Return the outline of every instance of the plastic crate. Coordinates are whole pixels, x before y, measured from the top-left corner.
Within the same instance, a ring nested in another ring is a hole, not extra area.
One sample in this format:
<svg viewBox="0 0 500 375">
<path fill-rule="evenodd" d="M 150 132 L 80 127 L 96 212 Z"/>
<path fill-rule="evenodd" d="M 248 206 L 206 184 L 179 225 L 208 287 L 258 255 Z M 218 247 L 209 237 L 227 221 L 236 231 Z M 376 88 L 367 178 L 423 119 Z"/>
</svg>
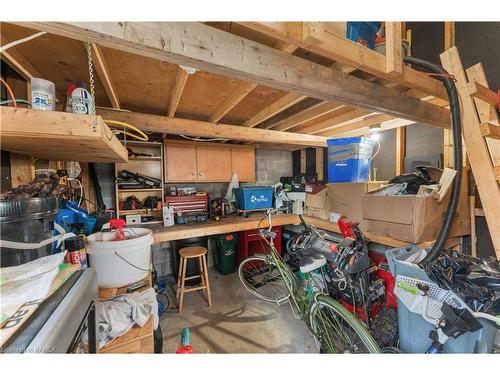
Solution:
<svg viewBox="0 0 500 375">
<path fill-rule="evenodd" d="M 347 38 L 357 43 L 363 44 L 369 48 L 373 49 L 375 44 L 376 34 L 380 28 L 380 22 L 347 22 Z"/>
<path fill-rule="evenodd" d="M 431 341 L 428 336 L 428 333 L 435 328 L 432 324 L 428 322 L 419 314 L 413 313 L 406 308 L 403 303 L 398 303 L 398 321 L 400 349 L 406 353 L 423 353 L 429 348 Z M 477 331 L 467 333 L 456 339 L 451 338 L 444 344 L 443 349 L 444 353 L 491 353 L 495 339 L 496 327 L 493 322 L 483 319 L 478 319 L 484 328 Z M 385 253 L 391 272 L 395 278 L 400 275 L 428 282 L 432 282 L 428 277 L 424 270 L 417 265 L 408 260 L 419 254 L 422 250 L 414 245 L 411 245 L 406 247 L 393 249 L 386 251 Z"/>
<path fill-rule="evenodd" d="M 255 210 L 273 208 L 273 187 L 244 187 L 242 188 L 234 188 L 234 192 L 236 201 L 236 205 L 238 209 L 243 210 Z"/>
<path fill-rule="evenodd" d="M 364 182 L 368 181 L 371 165 L 371 161 L 373 150 L 374 142 L 368 138 L 360 137 L 354 137 L 350 138 L 328 139 L 328 182 Z"/>
</svg>

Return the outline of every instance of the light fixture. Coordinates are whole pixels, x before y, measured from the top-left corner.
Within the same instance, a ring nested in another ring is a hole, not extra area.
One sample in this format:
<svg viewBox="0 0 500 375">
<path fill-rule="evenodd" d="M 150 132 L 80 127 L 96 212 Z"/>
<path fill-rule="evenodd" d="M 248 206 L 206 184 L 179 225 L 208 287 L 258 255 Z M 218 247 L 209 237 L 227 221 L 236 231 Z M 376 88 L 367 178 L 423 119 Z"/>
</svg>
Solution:
<svg viewBox="0 0 500 375">
<path fill-rule="evenodd" d="M 371 125 L 369 129 L 371 134 L 370 137 L 371 140 L 376 141 L 378 142 L 380 139 L 380 135 L 379 130 L 380 132 L 381 126 L 379 125 Z"/>
</svg>

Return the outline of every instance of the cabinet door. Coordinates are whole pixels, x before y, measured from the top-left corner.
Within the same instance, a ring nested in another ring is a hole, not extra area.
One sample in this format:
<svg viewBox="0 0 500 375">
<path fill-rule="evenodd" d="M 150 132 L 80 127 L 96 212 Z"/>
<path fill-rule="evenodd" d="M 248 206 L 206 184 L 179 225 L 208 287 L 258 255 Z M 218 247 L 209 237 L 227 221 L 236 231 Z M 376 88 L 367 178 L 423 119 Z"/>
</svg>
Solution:
<svg viewBox="0 0 500 375">
<path fill-rule="evenodd" d="M 237 173 L 239 181 L 251 182 L 255 182 L 255 149 L 252 147 L 245 148 L 239 147 L 235 147 L 231 149 L 232 155 L 232 173 Z"/>
<path fill-rule="evenodd" d="M 197 180 L 205 182 L 223 182 L 230 181 L 231 175 L 231 149 L 226 146 L 217 147 L 209 146 L 196 146 L 197 164 L 198 169 Z"/>
<path fill-rule="evenodd" d="M 165 143 L 165 149 L 164 156 L 165 164 L 164 173 L 166 182 L 192 182 L 197 180 L 196 172 L 197 168 L 196 161 L 196 149 L 195 145 L 169 143 Z"/>
</svg>

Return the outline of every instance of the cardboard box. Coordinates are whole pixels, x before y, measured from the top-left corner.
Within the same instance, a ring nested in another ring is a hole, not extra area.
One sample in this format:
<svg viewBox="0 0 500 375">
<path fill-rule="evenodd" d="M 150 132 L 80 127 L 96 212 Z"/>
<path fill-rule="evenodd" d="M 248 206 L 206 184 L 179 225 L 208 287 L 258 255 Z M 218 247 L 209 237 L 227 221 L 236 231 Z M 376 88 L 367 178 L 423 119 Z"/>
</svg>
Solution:
<svg viewBox="0 0 500 375">
<path fill-rule="evenodd" d="M 339 218 L 343 215 L 354 222 L 358 222 L 361 230 L 365 230 L 366 226 L 363 219 L 361 203 L 361 198 L 363 194 L 376 189 L 385 184 L 387 182 L 364 182 L 360 183 L 327 183 L 329 196 L 330 221 L 337 222 Z"/>
<path fill-rule="evenodd" d="M 329 201 L 328 190 L 325 184 L 324 188 L 315 194 L 311 193 L 306 193 L 305 212 L 306 216 L 310 216 L 324 220 L 329 220 L 330 210 L 329 205 Z"/>
<path fill-rule="evenodd" d="M 416 243 L 435 240 L 437 236 L 446 213 L 450 197 L 450 193 L 439 203 L 433 197 L 418 197 L 414 195 L 384 196 L 366 194 L 362 195 L 362 212 L 367 231 L 379 234 L 407 242 Z M 453 225 L 450 231 L 449 237 L 456 237 L 470 234 L 470 212 L 468 200 L 468 188 L 467 173 L 462 173 L 462 179 L 460 197 Z"/>
</svg>

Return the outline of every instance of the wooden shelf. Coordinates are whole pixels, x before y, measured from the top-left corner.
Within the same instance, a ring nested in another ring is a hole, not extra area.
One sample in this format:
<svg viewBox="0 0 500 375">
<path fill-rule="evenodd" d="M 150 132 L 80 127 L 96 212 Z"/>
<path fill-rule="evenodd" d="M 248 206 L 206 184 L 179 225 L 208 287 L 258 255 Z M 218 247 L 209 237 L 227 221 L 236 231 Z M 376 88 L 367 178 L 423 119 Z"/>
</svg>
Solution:
<svg viewBox="0 0 500 375">
<path fill-rule="evenodd" d="M 129 158 L 129 162 L 136 161 L 160 161 L 162 160 L 161 156 L 153 157 L 146 157 L 142 156 L 144 157 L 133 157 Z"/>
<path fill-rule="evenodd" d="M 128 153 L 126 149 L 103 121 L 101 117 L 97 115 L 97 123 L 94 131 L 93 126 L 94 116 L 73 114 L 64 112 L 35 110 L 23 108 L 0 107 L 1 120 L 0 133 L 2 150 L 38 157 L 42 159 L 68 161 L 104 162 L 108 163 L 128 161 Z"/>
<path fill-rule="evenodd" d="M 118 189 L 118 192 L 122 193 L 125 192 L 150 192 L 159 191 L 163 191 L 163 189 L 161 188 L 154 188 L 150 189 Z"/>
</svg>

